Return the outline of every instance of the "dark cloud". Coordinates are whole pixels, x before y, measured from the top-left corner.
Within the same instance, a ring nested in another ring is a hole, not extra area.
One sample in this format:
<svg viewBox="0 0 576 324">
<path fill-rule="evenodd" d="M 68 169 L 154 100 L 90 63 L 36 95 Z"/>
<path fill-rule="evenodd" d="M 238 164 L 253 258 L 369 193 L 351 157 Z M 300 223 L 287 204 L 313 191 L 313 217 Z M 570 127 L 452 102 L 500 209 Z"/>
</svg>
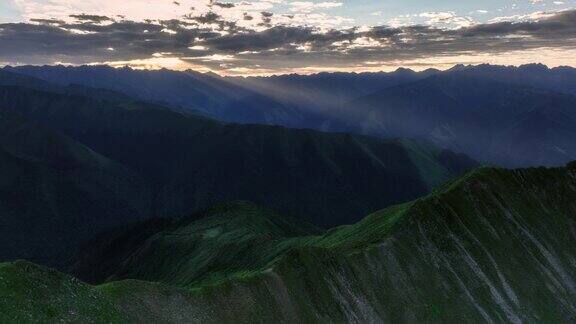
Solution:
<svg viewBox="0 0 576 324">
<path fill-rule="evenodd" d="M 209 39 L 221 35 L 212 30 L 199 28 L 187 29 L 186 22 L 170 20 L 159 23 L 140 23 L 127 21 L 117 22 L 108 25 L 86 24 L 44 25 L 24 24 L 6 24 L 0 25 L 0 59 L 14 62 L 37 63 L 50 63 L 56 61 L 75 63 L 83 63 L 103 61 L 138 59 L 149 58 L 152 54 L 160 52 L 169 52 L 178 55 L 187 55 L 189 46 L 195 43 L 195 39 Z M 26 58 L 39 61 L 25 62 Z"/>
<path fill-rule="evenodd" d="M 216 30 L 222 31 L 226 31 L 230 33 L 236 33 L 245 29 L 238 27 L 237 23 L 233 21 L 226 20 L 220 15 L 212 11 L 198 16 L 190 15 L 185 15 L 185 20 L 193 22 L 197 24 L 207 24 L 215 26 Z M 195 24 L 187 24 L 191 26 Z"/>
<path fill-rule="evenodd" d="M 264 66 L 273 70 L 301 66 L 351 64 L 372 60 L 384 61 L 389 60 L 414 59 L 444 55 L 487 53 L 503 53 L 514 50 L 541 48 L 576 48 L 576 11 L 565 11 L 544 17 L 536 21 L 512 22 L 508 21 L 476 25 L 454 30 L 442 29 L 429 26 L 409 26 L 393 28 L 388 26 L 377 26 L 367 30 L 356 29 L 320 31 L 313 27 L 272 25 L 273 13 L 261 12 L 262 24 L 270 27 L 259 31 L 239 27 L 236 22 L 226 20 L 219 14 L 212 12 L 197 16 L 191 15 L 180 20 L 135 22 L 123 20 L 117 21 L 107 17 L 87 15 L 73 15 L 77 22 L 72 23 L 56 20 L 35 20 L 31 23 L 0 24 L 0 61 L 37 64 L 58 62 L 81 63 L 149 58 L 155 53 L 162 53 L 201 63 L 217 69 L 222 68 L 217 60 L 202 60 L 199 56 L 206 57 L 215 54 L 234 56 L 239 59 L 226 61 L 226 67 L 241 67 Z M 245 13 L 242 19 L 249 20 L 254 17 Z M 199 44 L 205 50 L 189 49 Z M 111 24 L 100 24 L 106 20 Z"/>
<path fill-rule="evenodd" d="M 217 23 L 222 21 L 222 17 L 216 13 L 214 12 L 208 12 L 208 13 L 198 16 L 191 16 L 187 17 L 191 20 L 194 20 L 200 23 L 210 24 L 211 23 Z"/>
<path fill-rule="evenodd" d="M 106 16 L 94 15 L 82 14 L 79 14 L 75 15 L 70 15 L 71 18 L 74 18 L 81 21 L 84 21 L 96 23 L 100 23 L 108 21 L 112 21 L 113 19 Z"/>
<path fill-rule="evenodd" d="M 263 11 L 262 13 L 261 11 L 262 21 L 261 25 L 267 26 L 271 25 L 272 18 L 274 14 L 271 12 Z"/>
<path fill-rule="evenodd" d="M 304 42 L 312 36 L 313 29 L 309 28 L 295 27 L 276 26 L 261 32 L 255 32 L 230 35 L 211 39 L 206 41 L 208 45 L 218 50 L 225 51 L 231 53 L 246 51 L 252 51 L 265 50 L 280 47 L 287 44 Z"/>
<path fill-rule="evenodd" d="M 62 20 L 52 19 L 32 19 L 29 21 L 33 22 L 46 25 L 61 25 L 66 23 L 66 22 Z"/>
<path fill-rule="evenodd" d="M 561 12 L 551 17 L 536 21 L 522 22 L 517 23 L 509 22 L 503 22 L 473 26 L 462 31 L 461 35 L 468 37 L 486 37 L 502 35 L 524 35 L 541 38 L 553 38 L 569 36 L 573 37 L 576 33 L 576 10 Z"/>
<path fill-rule="evenodd" d="M 212 1 L 211 5 L 226 9 L 233 8 L 235 7 L 235 4 L 233 3 L 214 2 L 213 3 Z"/>
</svg>

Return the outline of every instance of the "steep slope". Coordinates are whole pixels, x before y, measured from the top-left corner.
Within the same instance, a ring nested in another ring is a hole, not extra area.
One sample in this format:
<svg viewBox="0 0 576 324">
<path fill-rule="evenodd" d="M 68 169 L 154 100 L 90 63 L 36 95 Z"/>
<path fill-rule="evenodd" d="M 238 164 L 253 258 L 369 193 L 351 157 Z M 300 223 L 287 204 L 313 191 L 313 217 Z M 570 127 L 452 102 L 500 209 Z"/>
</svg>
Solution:
<svg viewBox="0 0 576 324">
<path fill-rule="evenodd" d="M 576 237 L 574 230 L 576 210 L 576 162 L 564 168 L 511 170 L 481 168 L 445 185 L 427 197 L 375 213 L 355 225 L 336 228 L 322 236 L 284 239 L 277 242 L 277 246 L 288 245 L 292 246 L 259 270 L 239 271 L 220 282 L 187 290 L 132 280 L 105 284 L 91 289 L 106 293 L 132 322 L 155 320 L 189 322 L 347 322 L 351 323 L 374 322 L 529 322 L 572 322 L 576 316 L 576 271 L 574 267 L 576 248 L 572 243 Z M 162 236 L 167 244 L 174 233 L 161 232 L 150 237 L 155 243 Z M 191 257 L 214 259 L 212 255 L 192 250 Z M 10 286 L 14 280 L 0 275 L 0 283 Z M 178 278 L 164 277 L 164 283 L 178 283 Z M 240 254 L 239 259 L 251 260 L 250 254 Z M 192 223 L 182 223 L 183 235 Z M 207 234 L 214 228 L 198 226 Z M 181 249 L 180 240 L 173 241 L 175 248 Z M 22 311 L 12 310 L 11 316 L 21 315 Z M 20 308 L 38 301 L 32 298 Z M 44 283 L 45 275 L 34 279 Z M 55 312 L 60 317 L 67 313 Z M 7 294 L 1 289 L 2 298 Z"/>
<path fill-rule="evenodd" d="M 40 125 L 15 116 L 5 111 L 0 112 L 0 260 L 23 258 L 47 264 L 54 264 L 65 260 L 79 243 L 100 230 L 144 219 L 150 216 L 150 194 L 143 179 L 128 169 L 98 154 L 81 144 L 57 132 L 47 129 Z"/>
<path fill-rule="evenodd" d="M 228 125 L 204 118 L 176 113 L 157 106 L 145 104 L 119 105 L 73 96 L 66 96 L 15 87 L 0 87 L 0 105 L 6 109 L 59 130 L 96 151 L 139 172 L 153 183 L 155 216 L 183 216 L 221 202 L 235 200 L 249 200 L 307 220 L 321 226 L 329 226 L 352 223 L 361 215 L 396 203 L 410 200 L 428 193 L 433 187 L 477 165 L 466 157 L 416 143 L 395 140 L 387 141 L 367 137 L 253 125 Z"/>
<path fill-rule="evenodd" d="M 376 317 L 393 322 L 398 320 L 480 322 L 570 322 L 576 317 L 574 255 L 576 251 L 573 245 L 576 204 L 576 163 L 562 169 L 531 169 L 511 171 L 484 168 L 473 172 L 430 195 L 413 203 L 374 214 L 354 227 L 349 227 L 329 235 L 320 242 L 322 246 L 354 250 L 369 243 L 375 243 L 385 237 L 384 241 L 360 254 L 351 254 L 345 266 L 333 266 L 334 273 L 327 275 L 334 281 L 340 295 L 351 306 L 346 313 L 348 320 Z"/>
<path fill-rule="evenodd" d="M 383 321 L 474 321 L 517 322 L 568 321 L 576 317 L 576 306 L 574 302 L 576 272 L 572 264 L 576 250 L 573 246 L 576 204 L 576 163 L 564 169 L 534 169 L 511 171 L 483 168 L 447 185 L 430 196 L 408 204 L 391 208 L 370 216 L 355 226 L 337 228 L 316 241 L 308 240 L 298 245 L 303 247 L 289 252 L 262 276 L 269 287 L 277 287 L 271 296 L 279 303 L 274 309 L 292 309 L 301 318 L 356 322 L 379 319 Z M 256 292 L 248 295 L 257 301 L 265 291 L 256 288 Z M 284 287 L 290 297 L 281 297 L 280 287 Z M 258 287 L 257 283 L 244 284 Z"/>
<path fill-rule="evenodd" d="M 349 105 L 356 109 L 357 114 L 351 117 L 350 125 L 361 125 L 361 133 L 390 137 L 402 137 L 419 138 L 430 141 L 442 147 L 465 153 L 479 160 L 505 166 L 562 165 L 576 158 L 576 144 L 571 140 L 576 134 L 576 97 L 492 80 L 457 72 L 447 72 L 421 81 L 384 90 L 354 101 Z"/>
</svg>

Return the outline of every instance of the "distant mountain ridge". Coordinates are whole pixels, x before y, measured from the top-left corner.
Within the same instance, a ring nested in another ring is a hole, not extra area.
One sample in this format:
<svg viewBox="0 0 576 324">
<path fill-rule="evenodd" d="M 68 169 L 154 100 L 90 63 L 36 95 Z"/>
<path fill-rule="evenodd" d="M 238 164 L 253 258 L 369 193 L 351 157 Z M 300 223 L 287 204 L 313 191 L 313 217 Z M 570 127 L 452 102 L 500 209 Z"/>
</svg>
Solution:
<svg viewBox="0 0 576 324">
<path fill-rule="evenodd" d="M 137 99 L 167 105 L 182 112 L 191 110 L 222 121 L 251 124 L 280 125 L 288 127 L 374 135 L 386 138 L 410 137 L 430 142 L 458 152 L 469 154 L 483 162 L 509 167 L 535 166 L 540 165 L 555 166 L 562 165 L 576 157 L 571 138 L 575 133 L 573 99 L 576 95 L 576 69 L 568 67 L 549 68 L 538 63 L 516 67 L 487 65 L 457 66 L 447 71 L 429 70 L 418 72 L 402 69 L 389 73 L 323 73 L 311 75 L 285 75 L 266 77 L 222 77 L 190 71 L 180 72 L 166 70 L 156 71 L 141 71 L 103 67 L 64 67 L 58 66 L 30 67 L 7 67 L 3 70 L 35 77 L 63 86 L 78 84 L 93 88 L 104 88 L 126 94 Z M 493 139 L 490 143 L 473 143 L 472 136 L 482 142 L 487 135 L 477 132 L 465 134 L 452 127 L 472 130 L 484 127 Z M 519 102 L 520 92 L 531 92 L 539 97 L 540 107 L 536 107 L 530 102 Z M 395 98 L 381 98 L 382 104 L 370 99 L 391 94 L 392 89 L 407 89 L 406 93 L 396 92 Z M 481 103 L 486 114 L 477 119 L 472 118 L 476 112 L 468 111 Z M 518 114 L 519 105 L 530 107 L 535 111 Z M 460 96 L 457 101 L 450 101 L 450 91 Z M 457 121 L 459 125 L 454 125 L 454 114 L 467 117 Z M 413 105 L 420 97 L 419 110 L 404 105 Z M 475 92 L 477 96 L 462 96 L 465 91 Z M 492 127 L 503 120 L 508 126 Z M 470 80 L 477 80 L 474 88 L 470 88 Z M 445 80 L 452 80 L 447 90 Z M 431 106 L 440 104 L 442 99 L 444 107 Z M 432 120 L 437 124 L 430 130 Z M 406 110 L 414 112 L 408 117 Z"/>
<path fill-rule="evenodd" d="M 485 64 L 473 66 L 464 66 L 457 70 L 461 73 L 473 76 L 488 78 L 497 81 L 530 86 L 535 88 L 548 90 L 572 95 L 576 95 L 576 68 L 565 66 L 550 68 L 543 64 L 528 64 L 517 67 L 511 66 L 504 66 Z"/>
<path fill-rule="evenodd" d="M 416 82 L 385 89 L 351 102 L 351 106 L 356 107 L 356 116 L 350 116 L 350 125 L 361 125 L 361 133 L 386 137 L 395 136 L 424 139 L 442 147 L 465 153 L 480 160 L 508 166 L 553 165 L 563 164 L 576 158 L 576 143 L 571 139 L 576 138 L 576 96 L 536 89 L 531 87 L 488 79 L 465 72 L 441 74 Z"/>
<path fill-rule="evenodd" d="M 103 88 L 93 88 L 80 84 L 72 83 L 65 85 L 61 85 L 23 74 L 10 72 L 6 67 L 5 69 L 0 70 L 0 86 L 19 86 L 44 91 L 53 92 L 61 94 L 74 95 L 88 97 L 95 100 L 103 100 L 117 102 L 128 102 L 136 100 L 128 95 Z"/>
<path fill-rule="evenodd" d="M 5 67 L 4 70 L 35 77 L 62 86 L 79 84 L 95 88 L 104 88 L 127 94 L 137 99 L 200 112 L 205 116 L 228 122 L 240 122 L 279 125 L 300 128 L 306 127 L 317 128 L 318 123 L 326 122 L 326 115 L 321 121 L 315 120 L 313 115 L 330 114 L 330 109 L 334 106 L 385 87 L 421 79 L 434 73 L 432 70 L 420 73 L 416 73 L 408 70 L 400 70 L 394 73 L 365 73 L 359 74 L 337 73 L 323 73 L 310 76 L 288 75 L 265 78 L 249 78 L 221 77 L 215 74 L 190 71 L 172 71 L 168 70 L 150 71 L 140 71 L 127 68 L 117 69 L 105 66 L 89 66 L 77 67 L 49 66 L 38 67 L 30 66 Z M 262 106 L 257 101 L 266 96 L 267 100 Z M 275 106 L 292 108 L 287 110 L 283 109 L 271 110 Z M 238 104 L 250 108 L 237 110 Z M 338 130 L 335 125 L 331 130 Z"/>
</svg>

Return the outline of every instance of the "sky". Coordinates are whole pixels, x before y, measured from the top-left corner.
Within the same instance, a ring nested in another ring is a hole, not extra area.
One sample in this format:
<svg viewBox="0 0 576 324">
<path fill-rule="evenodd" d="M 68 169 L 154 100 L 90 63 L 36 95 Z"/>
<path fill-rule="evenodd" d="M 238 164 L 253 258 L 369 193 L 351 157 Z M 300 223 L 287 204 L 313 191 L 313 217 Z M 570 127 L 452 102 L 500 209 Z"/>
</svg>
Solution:
<svg viewBox="0 0 576 324">
<path fill-rule="evenodd" d="M 576 67 L 576 0 L 345 0 L 309 1 L 271 0 L 19 0 L 0 0 L 0 65 L 49 64 L 79 65 L 86 64 L 106 64 L 117 67 L 186 69 L 230 75 L 264 75 L 286 73 L 311 73 L 327 71 L 388 71 L 403 67 L 419 70 L 430 68 L 448 68 L 456 64 L 494 64 L 517 65 L 529 63 L 542 63 L 552 66 L 568 65 Z"/>
</svg>

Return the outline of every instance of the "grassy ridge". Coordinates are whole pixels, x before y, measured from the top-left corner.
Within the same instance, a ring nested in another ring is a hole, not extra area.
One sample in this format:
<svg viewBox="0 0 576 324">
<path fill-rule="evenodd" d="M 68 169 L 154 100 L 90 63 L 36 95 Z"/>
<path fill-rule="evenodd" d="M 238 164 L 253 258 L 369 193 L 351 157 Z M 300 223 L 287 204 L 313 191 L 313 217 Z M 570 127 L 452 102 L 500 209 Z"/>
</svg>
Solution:
<svg viewBox="0 0 576 324">
<path fill-rule="evenodd" d="M 98 286 L 81 286 L 105 295 L 103 300 L 112 300 L 111 315 L 117 309 L 132 322 L 315 322 L 478 322 L 570 322 L 576 318 L 576 271 L 573 266 L 576 218 L 576 167 L 574 163 L 564 168 L 509 170 L 481 168 L 445 185 L 427 197 L 372 214 L 356 225 L 339 227 L 319 236 L 301 236 L 303 229 L 283 226 L 273 214 L 246 203 L 235 203 L 213 210 L 208 217 L 184 221 L 154 233 L 130 253 L 124 264 L 129 271 L 113 275 L 162 281 L 156 284 L 134 280 L 114 281 Z M 218 269 L 233 269 L 232 273 L 219 272 Z M 48 280 L 44 274 L 34 280 Z M 12 310 L 12 317 L 19 314 L 17 310 Z"/>
<path fill-rule="evenodd" d="M 201 282 L 218 282 L 232 275 L 243 275 L 260 270 L 267 266 L 269 262 L 289 249 L 303 244 L 321 231 L 313 226 L 294 220 L 248 202 L 239 201 L 220 205 L 179 221 L 162 221 L 154 220 L 136 225 L 128 230 L 103 236 L 94 242 L 89 243 L 86 250 L 72 266 L 71 272 L 76 273 L 83 279 L 92 282 L 97 282 L 105 279 L 109 281 L 128 278 L 169 283 L 177 286 L 192 287 Z M 136 234 L 142 236 L 135 239 Z"/>
</svg>

